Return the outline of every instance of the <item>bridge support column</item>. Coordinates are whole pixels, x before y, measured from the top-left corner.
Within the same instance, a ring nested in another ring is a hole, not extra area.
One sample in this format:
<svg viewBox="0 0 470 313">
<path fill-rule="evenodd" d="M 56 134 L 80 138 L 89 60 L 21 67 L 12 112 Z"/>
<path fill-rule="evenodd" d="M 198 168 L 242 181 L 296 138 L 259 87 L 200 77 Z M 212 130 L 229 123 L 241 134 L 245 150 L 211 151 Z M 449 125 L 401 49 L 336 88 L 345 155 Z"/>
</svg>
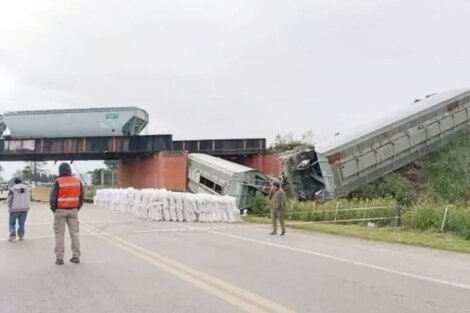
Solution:
<svg viewBox="0 0 470 313">
<path fill-rule="evenodd" d="M 186 191 L 187 187 L 187 179 L 188 157 L 187 152 L 160 152 L 148 157 L 129 160 L 123 160 L 119 161 L 118 170 L 118 184 L 120 188 L 134 187 L 135 188 L 163 188 L 174 191 Z"/>
<path fill-rule="evenodd" d="M 241 158 L 236 160 L 236 162 L 241 164 L 255 169 L 269 176 L 278 178 L 281 174 L 281 166 L 280 155 L 273 153 L 265 153 L 267 154 L 262 154 L 249 156 Z"/>
</svg>

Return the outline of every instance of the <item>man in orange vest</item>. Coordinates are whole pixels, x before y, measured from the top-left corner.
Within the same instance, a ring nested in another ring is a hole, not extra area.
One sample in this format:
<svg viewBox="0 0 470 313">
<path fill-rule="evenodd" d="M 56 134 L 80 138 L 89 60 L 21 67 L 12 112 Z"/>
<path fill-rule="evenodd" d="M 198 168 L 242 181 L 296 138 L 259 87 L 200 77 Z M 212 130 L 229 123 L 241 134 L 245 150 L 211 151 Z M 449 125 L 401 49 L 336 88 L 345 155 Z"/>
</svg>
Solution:
<svg viewBox="0 0 470 313">
<path fill-rule="evenodd" d="M 73 255 L 70 261 L 75 264 L 80 264 L 80 258 L 79 226 L 78 217 L 78 212 L 83 205 L 84 195 L 84 191 L 82 183 L 80 179 L 72 175 L 71 166 L 67 163 L 62 163 L 59 167 L 59 176 L 56 180 L 50 195 L 50 207 L 54 214 L 55 249 L 57 265 L 64 265 L 64 252 L 65 248 L 64 243 L 65 225 L 67 224 L 69 231 L 72 244 L 71 246 Z"/>
</svg>

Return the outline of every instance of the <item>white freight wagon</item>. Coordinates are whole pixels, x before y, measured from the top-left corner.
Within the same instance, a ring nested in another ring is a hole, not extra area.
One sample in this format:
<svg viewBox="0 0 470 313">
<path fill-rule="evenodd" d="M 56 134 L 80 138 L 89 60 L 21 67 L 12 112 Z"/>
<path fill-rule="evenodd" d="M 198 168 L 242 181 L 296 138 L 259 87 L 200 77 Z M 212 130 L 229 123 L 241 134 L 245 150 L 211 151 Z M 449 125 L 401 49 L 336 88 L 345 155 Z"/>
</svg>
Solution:
<svg viewBox="0 0 470 313">
<path fill-rule="evenodd" d="M 109 108 L 73 109 L 57 110 L 21 111 L 5 113 L 2 117 L 0 114 L 0 132 L 13 138 L 45 138 L 109 136 L 127 136 L 138 135 L 147 126 L 149 118 L 147 112 L 137 107 L 111 107 Z"/>
<path fill-rule="evenodd" d="M 344 196 L 358 188 L 406 165 L 437 149 L 457 137 L 468 132 L 470 124 L 470 89 L 461 89 L 452 91 L 435 94 L 412 104 L 404 110 L 398 111 L 396 115 L 390 116 L 383 120 L 377 121 L 376 125 L 354 133 L 341 135 L 328 142 L 316 145 L 315 150 L 324 188 L 316 192 L 316 196 L 325 199 Z"/>
<path fill-rule="evenodd" d="M 192 153 L 189 157 L 188 182 L 188 189 L 194 193 L 205 193 L 217 195 L 228 195 L 234 197 L 237 203 L 237 207 L 241 210 L 251 207 L 257 190 L 265 192 L 269 190 L 270 184 L 269 178 L 263 174 L 251 168 L 216 157 L 204 154 Z"/>
</svg>

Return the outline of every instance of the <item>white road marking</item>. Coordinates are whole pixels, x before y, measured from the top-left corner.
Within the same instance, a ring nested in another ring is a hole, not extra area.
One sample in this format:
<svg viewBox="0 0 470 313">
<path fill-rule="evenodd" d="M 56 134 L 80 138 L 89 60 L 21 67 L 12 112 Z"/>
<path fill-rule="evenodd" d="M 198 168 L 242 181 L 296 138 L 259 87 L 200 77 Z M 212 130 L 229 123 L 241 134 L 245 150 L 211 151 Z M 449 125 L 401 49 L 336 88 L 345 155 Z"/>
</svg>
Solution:
<svg viewBox="0 0 470 313">
<path fill-rule="evenodd" d="M 349 259 L 310 250 L 288 246 L 286 245 L 275 243 L 267 241 L 254 239 L 247 237 L 225 233 L 215 230 L 205 230 L 206 232 L 235 239 L 253 243 L 273 247 L 296 252 L 311 255 L 349 264 L 393 274 L 405 277 L 443 285 L 463 289 L 470 290 L 470 285 L 462 283 L 440 279 L 418 274 L 397 270 L 390 268 Z M 184 227 L 191 228 L 197 228 L 201 230 L 205 229 L 188 225 L 184 225 Z"/>
<path fill-rule="evenodd" d="M 186 232 L 197 231 L 201 232 L 211 230 L 218 230 L 229 229 L 244 228 L 248 227 L 253 228 L 248 225 L 219 225 L 221 226 L 201 227 L 192 227 L 190 228 L 181 226 L 177 228 L 159 229 L 136 230 L 122 231 L 110 231 L 106 233 L 110 234 L 117 235 L 154 233 L 179 232 Z M 52 235 L 40 236 L 25 237 L 25 240 L 51 239 L 55 238 L 51 230 Z M 96 236 L 96 232 L 89 232 L 87 233 L 80 233 L 80 236 Z M 80 224 L 83 226 L 96 223 L 85 223 L 81 222 Z M 0 239 L 0 242 L 9 240 L 8 238 Z M 37 223 L 39 224 L 31 224 L 34 225 L 50 225 L 48 224 Z M 177 225 L 181 225 L 175 222 L 174 222 L 170 224 Z M 67 233 L 64 236 L 69 237 Z M 100 228 L 95 226 L 95 228 L 100 229 Z"/>
<path fill-rule="evenodd" d="M 95 230 L 88 225 L 87 230 L 94 232 L 96 236 L 121 249 L 179 278 L 247 312 L 254 313 L 265 313 L 269 312 L 288 313 L 296 313 L 291 309 L 283 306 L 269 299 L 261 297 L 255 293 L 251 292 L 213 276 L 159 254 L 128 241 L 105 231 Z"/>
<path fill-rule="evenodd" d="M 93 224 L 116 224 L 129 223 L 127 224 L 135 223 L 136 221 L 116 220 L 106 220 L 100 221 L 94 220 L 90 221 L 84 220 L 80 220 L 80 223 Z M 53 225 L 53 222 L 31 222 L 26 221 L 26 227 L 31 226 L 51 225 Z M 9 226 L 9 224 L 7 223 L 0 223 L 0 226 Z"/>
</svg>

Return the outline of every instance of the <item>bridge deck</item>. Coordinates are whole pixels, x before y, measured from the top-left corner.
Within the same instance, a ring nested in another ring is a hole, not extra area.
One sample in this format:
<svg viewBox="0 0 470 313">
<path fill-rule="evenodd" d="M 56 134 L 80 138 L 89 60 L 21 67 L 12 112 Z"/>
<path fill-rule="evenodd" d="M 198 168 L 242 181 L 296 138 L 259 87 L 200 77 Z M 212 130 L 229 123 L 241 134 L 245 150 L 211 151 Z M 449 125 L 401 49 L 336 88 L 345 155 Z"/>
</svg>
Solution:
<svg viewBox="0 0 470 313">
<path fill-rule="evenodd" d="M 7 139 L 0 141 L 0 161 L 36 161 L 59 160 L 94 160 L 127 159 L 147 156 L 162 151 L 181 150 L 223 156 L 237 156 L 263 153 L 266 148 L 266 139 L 236 139 L 206 140 L 172 141 L 172 135 L 149 135 L 147 136 L 129 136 L 95 137 L 51 138 Z"/>
</svg>

